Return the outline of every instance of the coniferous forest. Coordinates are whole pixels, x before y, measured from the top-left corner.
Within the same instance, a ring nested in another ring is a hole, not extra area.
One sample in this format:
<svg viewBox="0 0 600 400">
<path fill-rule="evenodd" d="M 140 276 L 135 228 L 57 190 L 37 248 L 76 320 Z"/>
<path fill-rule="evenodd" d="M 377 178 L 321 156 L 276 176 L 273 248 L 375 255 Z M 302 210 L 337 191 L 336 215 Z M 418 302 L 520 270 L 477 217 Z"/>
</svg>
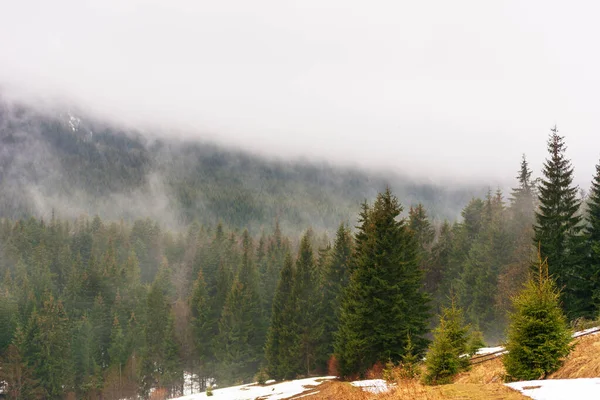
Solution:
<svg viewBox="0 0 600 400">
<path fill-rule="evenodd" d="M 59 208 L 48 218 L 3 216 L 0 225 L 0 386 L 9 399 L 104 399 L 145 398 L 159 390 L 170 396 L 181 395 L 186 388 L 201 391 L 214 384 L 221 386 L 253 381 L 258 373 L 279 380 L 333 372 L 347 378 L 361 376 L 376 364 L 424 355 L 434 335 L 441 335 L 437 315 L 444 314 L 444 322 L 462 318 L 490 344 L 504 341 L 512 297 L 522 289 L 539 250 L 560 290 L 562 307 L 569 320 L 598 317 L 600 309 L 600 163 L 587 196 L 582 198 L 573 181 L 573 168 L 566 152 L 565 139 L 554 128 L 549 135 L 546 161 L 542 171 L 532 171 L 525 157 L 515 168 L 514 188 L 507 194 L 496 188 L 465 203 L 458 221 L 435 221 L 422 203 L 407 204 L 388 187 L 356 209 L 357 220 L 341 221 L 333 236 L 309 226 L 297 226 L 296 233 L 284 233 L 276 217 L 262 230 L 230 224 L 192 221 L 179 230 L 166 227 L 153 218 L 124 221 L 96 217 L 64 218 Z"/>
</svg>

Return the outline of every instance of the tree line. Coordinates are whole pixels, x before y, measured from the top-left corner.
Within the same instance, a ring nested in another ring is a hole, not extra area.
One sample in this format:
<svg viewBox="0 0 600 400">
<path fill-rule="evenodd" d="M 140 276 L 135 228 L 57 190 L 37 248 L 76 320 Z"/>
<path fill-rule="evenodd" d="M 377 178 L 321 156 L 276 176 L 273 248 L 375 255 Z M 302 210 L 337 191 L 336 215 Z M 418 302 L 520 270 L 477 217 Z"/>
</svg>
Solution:
<svg viewBox="0 0 600 400">
<path fill-rule="evenodd" d="M 258 372 L 275 379 L 286 379 L 334 371 L 345 377 L 362 376 L 372 365 L 423 356 L 429 344 L 431 330 L 438 324 L 435 315 L 457 307 L 464 311 L 464 319 L 490 343 L 504 338 L 511 297 L 520 290 L 531 269 L 532 256 L 538 251 L 548 260 L 549 272 L 562 290 L 562 305 L 569 319 L 598 317 L 600 302 L 600 164 L 597 168 L 589 197 L 582 199 L 572 181 L 573 169 L 565 154 L 564 140 L 554 128 L 548 142 L 548 156 L 539 182 L 534 182 L 525 156 L 520 166 L 516 185 L 506 201 L 500 189 L 470 201 L 463 209 L 461 222 L 433 224 L 421 203 L 408 208 L 407 213 L 388 187 L 371 204 L 364 202 L 355 229 L 342 222 L 332 240 L 309 229 L 299 238 L 284 236 L 277 221 L 271 231 L 256 235 L 219 225 L 190 224 L 186 232 L 169 232 L 148 218 L 130 224 L 83 218 L 77 220 L 24 218 L 17 220 L 3 219 L 0 224 L 0 382 L 8 398 L 145 398 L 160 391 L 166 396 L 181 395 L 187 387 L 202 390 L 215 383 L 222 385 L 252 381 Z"/>
</svg>

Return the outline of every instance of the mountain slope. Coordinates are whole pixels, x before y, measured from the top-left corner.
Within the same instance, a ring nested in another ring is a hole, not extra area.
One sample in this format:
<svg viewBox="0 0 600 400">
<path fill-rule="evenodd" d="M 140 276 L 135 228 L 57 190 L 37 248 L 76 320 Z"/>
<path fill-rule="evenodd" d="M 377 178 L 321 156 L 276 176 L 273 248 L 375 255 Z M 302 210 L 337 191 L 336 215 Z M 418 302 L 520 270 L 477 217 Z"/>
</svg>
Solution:
<svg viewBox="0 0 600 400">
<path fill-rule="evenodd" d="M 123 130 L 91 118 L 79 118 L 67 112 L 60 112 L 53 115 L 39 112 L 30 107 L 3 102 L 0 106 L 0 217 L 14 217 L 32 214 L 46 216 L 53 211 L 67 217 L 97 213 L 106 218 L 134 219 L 150 216 L 170 226 L 186 225 L 194 220 L 206 223 L 214 223 L 220 220 L 231 226 L 257 228 L 278 218 L 285 229 L 300 230 L 310 225 L 316 228 L 332 229 L 342 221 L 353 223 L 361 202 L 372 198 L 387 185 L 391 185 L 405 206 L 422 202 L 436 218 L 456 218 L 463 205 L 474 195 L 481 194 L 482 188 L 470 187 L 444 188 L 429 184 L 418 184 L 394 174 L 383 175 L 320 163 L 274 160 L 201 142 L 170 139 L 151 140 L 136 132 Z"/>
</svg>

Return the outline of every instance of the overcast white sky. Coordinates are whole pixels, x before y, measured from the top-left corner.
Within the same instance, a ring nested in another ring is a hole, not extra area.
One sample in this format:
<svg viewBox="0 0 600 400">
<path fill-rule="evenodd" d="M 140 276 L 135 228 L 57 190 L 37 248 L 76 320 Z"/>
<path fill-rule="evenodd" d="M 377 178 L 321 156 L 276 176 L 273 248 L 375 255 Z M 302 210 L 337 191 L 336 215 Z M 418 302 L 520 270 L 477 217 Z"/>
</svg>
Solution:
<svg viewBox="0 0 600 400">
<path fill-rule="evenodd" d="M 379 167 L 390 167 L 397 171 L 435 177 L 510 179 L 516 175 L 522 152 L 527 154 L 537 175 L 545 155 L 545 143 L 550 126 L 557 123 L 569 146 L 567 154 L 574 162 L 577 183 L 587 190 L 600 150 L 600 1 L 431 1 L 275 0 L 271 1 L 127 0 L 0 0 L 0 85 L 37 96 L 55 96 L 130 123 L 167 126 L 237 146 L 284 157 L 301 156 Z"/>
</svg>

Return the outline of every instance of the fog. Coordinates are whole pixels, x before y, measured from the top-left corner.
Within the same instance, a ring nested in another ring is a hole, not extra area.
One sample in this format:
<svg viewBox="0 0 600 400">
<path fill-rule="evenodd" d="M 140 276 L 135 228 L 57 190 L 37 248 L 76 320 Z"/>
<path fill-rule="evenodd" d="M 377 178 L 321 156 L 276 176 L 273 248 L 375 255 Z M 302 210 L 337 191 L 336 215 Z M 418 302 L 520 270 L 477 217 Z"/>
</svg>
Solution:
<svg viewBox="0 0 600 400">
<path fill-rule="evenodd" d="M 0 83 L 5 94 L 32 101 L 63 102 L 112 120 L 170 135 L 201 138 L 277 157 L 304 157 L 376 168 L 386 168 L 421 178 L 499 181 L 514 179 L 522 153 L 526 153 L 536 176 L 546 155 L 545 143 L 550 127 L 557 123 L 569 146 L 567 156 L 573 160 L 577 183 L 586 190 L 600 155 L 600 139 L 597 112 L 600 107 L 600 55 L 596 50 L 600 27 L 596 21 L 600 6 L 594 2 L 507 1 L 503 2 L 389 1 L 203 1 L 183 0 L 141 1 L 93 0 L 17 1 L 0 0 Z"/>
</svg>

